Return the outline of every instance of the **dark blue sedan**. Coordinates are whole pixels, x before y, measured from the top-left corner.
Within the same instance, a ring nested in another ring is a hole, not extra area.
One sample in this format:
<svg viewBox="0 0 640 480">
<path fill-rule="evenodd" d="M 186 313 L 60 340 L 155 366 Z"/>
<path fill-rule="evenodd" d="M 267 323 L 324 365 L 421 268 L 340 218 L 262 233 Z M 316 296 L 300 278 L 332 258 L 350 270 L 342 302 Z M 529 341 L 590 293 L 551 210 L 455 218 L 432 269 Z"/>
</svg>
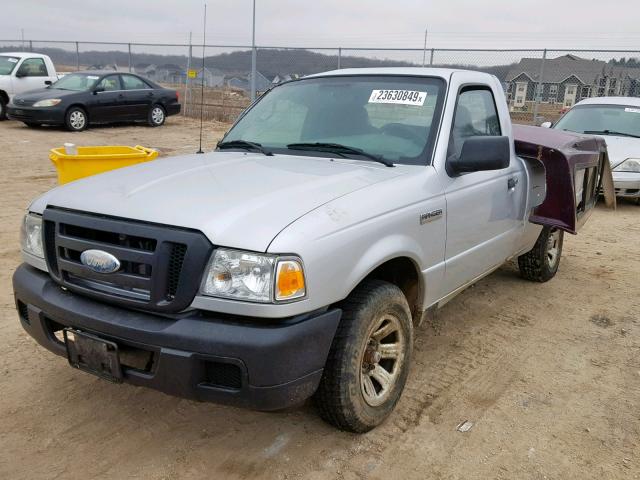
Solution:
<svg viewBox="0 0 640 480">
<path fill-rule="evenodd" d="M 7 117 L 20 121 L 31 127 L 42 125 L 61 125 L 72 131 L 82 131 L 92 124 L 133 121 L 144 121 L 154 127 L 163 125 L 166 117 L 180 112 L 179 94 L 174 90 L 162 87 L 149 80 L 134 74 L 109 71 L 87 71 L 67 74 L 50 86 L 16 95 L 7 107 Z"/>
</svg>

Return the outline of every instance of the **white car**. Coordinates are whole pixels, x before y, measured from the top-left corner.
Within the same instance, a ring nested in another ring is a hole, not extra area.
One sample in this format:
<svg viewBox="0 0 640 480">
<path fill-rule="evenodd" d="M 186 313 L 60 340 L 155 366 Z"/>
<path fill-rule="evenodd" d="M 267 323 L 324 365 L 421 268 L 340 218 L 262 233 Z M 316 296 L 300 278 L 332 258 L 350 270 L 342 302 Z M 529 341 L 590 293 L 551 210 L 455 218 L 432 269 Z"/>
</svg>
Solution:
<svg viewBox="0 0 640 480">
<path fill-rule="evenodd" d="M 616 196 L 638 199 L 640 203 L 640 98 L 626 97 L 600 97 L 583 100 L 570 109 L 552 128 L 580 133 L 600 135 L 604 137 L 606 142 L 612 171 Z M 542 127 L 551 127 L 551 123 L 545 122 Z"/>
</svg>

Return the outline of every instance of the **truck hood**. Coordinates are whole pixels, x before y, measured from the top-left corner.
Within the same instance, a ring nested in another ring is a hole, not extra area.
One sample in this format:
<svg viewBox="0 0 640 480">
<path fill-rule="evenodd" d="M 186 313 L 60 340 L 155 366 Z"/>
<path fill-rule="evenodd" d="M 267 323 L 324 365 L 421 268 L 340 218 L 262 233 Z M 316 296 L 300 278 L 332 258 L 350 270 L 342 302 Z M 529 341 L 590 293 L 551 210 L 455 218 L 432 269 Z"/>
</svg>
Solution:
<svg viewBox="0 0 640 480">
<path fill-rule="evenodd" d="M 611 167 L 613 168 L 617 166 L 625 160 L 629 158 L 640 158 L 640 139 L 629 137 L 606 135 L 601 136 L 606 142 Z"/>
<path fill-rule="evenodd" d="M 206 154 L 171 157 L 109 172 L 67 184 L 49 191 L 32 204 L 31 211 L 41 214 L 48 205 L 87 212 L 201 230 L 215 245 L 265 252 L 273 238 L 288 225 L 308 212 L 334 199 L 354 191 L 397 176 L 408 170 L 401 166 L 390 168 L 372 162 L 285 155 L 266 156 L 255 153 L 229 152 L 215 152 Z"/>
</svg>

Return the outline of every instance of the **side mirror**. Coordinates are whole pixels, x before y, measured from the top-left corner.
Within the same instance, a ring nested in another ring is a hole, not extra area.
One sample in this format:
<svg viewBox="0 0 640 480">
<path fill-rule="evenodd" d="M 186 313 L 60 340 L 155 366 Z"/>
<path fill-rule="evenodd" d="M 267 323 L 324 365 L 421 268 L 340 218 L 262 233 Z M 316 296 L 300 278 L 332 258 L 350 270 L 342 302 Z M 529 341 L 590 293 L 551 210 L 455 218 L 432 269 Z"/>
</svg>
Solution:
<svg viewBox="0 0 640 480">
<path fill-rule="evenodd" d="M 93 93 L 94 95 L 98 93 L 106 91 L 104 87 L 97 87 L 93 89 Z"/>
<path fill-rule="evenodd" d="M 541 124 L 540 127 L 545 128 L 551 128 L 552 126 L 552 122 L 546 121 Z"/>
<path fill-rule="evenodd" d="M 508 167 L 510 162 L 510 139 L 506 136 L 474 136 L 466 139 L 462 147 L 460 157 L 456 159 L 452 159 L 447 162 L 452 174 L 458 175 L 462 173 L 503 169 Z"/>
<path fill-rule="evenodd" d="M 44 84 L 49 86 L 52 85 L 52 81 L 48 80 L 47 79 L 44 83 Z"/>
<path fill-rule="evenodd" d="M 16 78 L 22 78 L 26 76 L 26 73 L 22 72 L 20 70 L 16 72 L 15 75 Z"/>
</svg>

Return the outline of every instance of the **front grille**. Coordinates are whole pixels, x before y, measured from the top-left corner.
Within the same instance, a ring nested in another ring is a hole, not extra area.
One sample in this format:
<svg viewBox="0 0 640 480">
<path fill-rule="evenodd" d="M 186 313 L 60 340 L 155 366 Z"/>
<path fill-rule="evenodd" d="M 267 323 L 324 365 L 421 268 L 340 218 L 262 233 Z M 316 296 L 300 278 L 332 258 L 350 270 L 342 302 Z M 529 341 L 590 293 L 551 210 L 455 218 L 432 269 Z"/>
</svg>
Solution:
<svg viewBox="0 0 640 480">
<path fill-rule="evenodd" d="M 174 297 L 177 291 L 185 255 L 187 250 L 187 246 L 183 244 L 174 244 L 172 247 L 169 263 L 168 280 L 168 290 L 169 296 Z"/>
<path fill-rule="evenodd" d="M 46 259 L 52 277 L 65 287 L 98 298 L 126 306 L 164 312 L 178 312 L 188 307 L 197 292 L 204 267 L 212 249 L 211 245 L 201 232 L 110 217 L 94 215 L 51 207 L 46 209 L 43 216 Z M 97 249 L 111 254 L 120 261 L 120 269 L 113 273 L 98 273 L 83 264 L 80 259 L 83 251 Z"/>
</svg>

